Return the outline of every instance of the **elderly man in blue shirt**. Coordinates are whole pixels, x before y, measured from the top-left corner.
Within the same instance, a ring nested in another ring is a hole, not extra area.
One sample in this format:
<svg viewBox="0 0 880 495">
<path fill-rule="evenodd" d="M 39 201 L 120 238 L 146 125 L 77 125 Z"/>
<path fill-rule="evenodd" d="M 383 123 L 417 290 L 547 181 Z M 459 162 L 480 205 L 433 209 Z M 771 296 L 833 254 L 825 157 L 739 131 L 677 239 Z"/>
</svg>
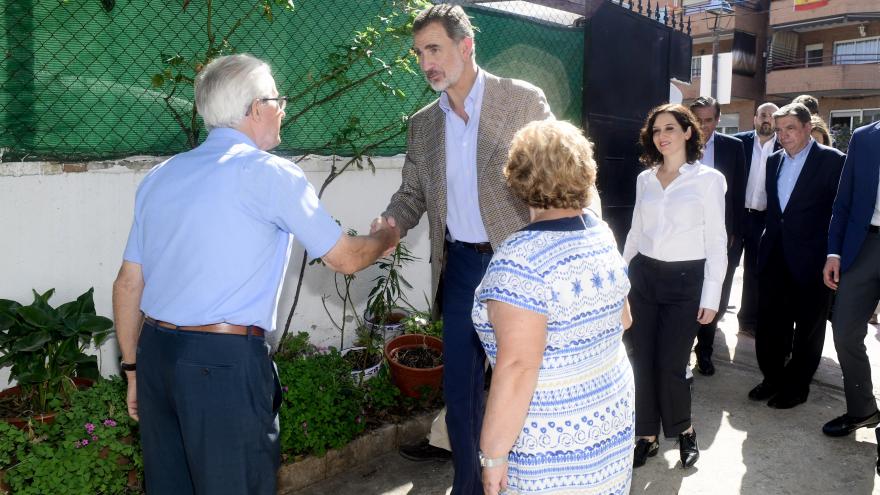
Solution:
<svg viewBox="0 0 880 495">
<path fill-rule="evenodd" d="M 277 410 L 280 390 L 265 335 L 275 330 L 275 315 L 293 238 L 300 242 L 312 258 L 320 258 L 333 270 L 349 274 L 364 268 L 397 243 L 400 237 L 380 219 L 371 236 L 345 236 L 332 217 L 323 209 L 313 188 L 296 164 L 266 152 L 278 145 L 286 98 L 279 95 L 268 64 L 247 54 L 219 58 L 202 69 L 195 82 L 196 106 L 210 132 L 203 144 L 157 165 L 144 179 L 137 190 L 133 223 L 113 291 L 117 335 L 128 380 L 128 413 L 140 423 L 147 491 L 156 494 L 274 494 L 279 455 Z"/>
</svg>

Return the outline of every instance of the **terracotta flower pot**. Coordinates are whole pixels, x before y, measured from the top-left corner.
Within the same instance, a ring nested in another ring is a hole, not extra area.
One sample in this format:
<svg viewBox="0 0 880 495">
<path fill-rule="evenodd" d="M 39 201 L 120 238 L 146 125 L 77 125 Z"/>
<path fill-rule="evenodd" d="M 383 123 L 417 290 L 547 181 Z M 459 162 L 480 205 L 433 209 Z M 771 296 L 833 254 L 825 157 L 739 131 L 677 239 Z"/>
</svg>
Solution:
<svg viewBox="0 0 880 495">
<path fill-rule="evenodd" d="M 51 424 L 55 422 L 56 412 L 49 412 L 27 417 L 12 417 L 0 418 L 0 420 L 8 423 L 22 430 L 27 429 L 29 423 L 38 423 Z M 79 390 L 91 387 L 95 383 L 91 379 L 75 377 L 73 381 Z M 0 398 L 19 395 L 22 389 L 18 386 L 13 386 L 0 392 Z"/>
<path fill-rule="evenodd" d="M 425 387 L 435 391 L 440 389 L 442 383 L 443 365 L 430 368 L 415 368 L 401 364 L 397 358 L 398 352 L 410 348 L 427 347 L 437 350 L 442 354 L 443 344 L 440 339 L 425 335 L 411 334 L 397 337 L 387 343 L 384 350 L 385 357 L 388 362 L 392 380 L 404 395 L 411 397 L 419 397 L 421 391 Z"/>
</svg>

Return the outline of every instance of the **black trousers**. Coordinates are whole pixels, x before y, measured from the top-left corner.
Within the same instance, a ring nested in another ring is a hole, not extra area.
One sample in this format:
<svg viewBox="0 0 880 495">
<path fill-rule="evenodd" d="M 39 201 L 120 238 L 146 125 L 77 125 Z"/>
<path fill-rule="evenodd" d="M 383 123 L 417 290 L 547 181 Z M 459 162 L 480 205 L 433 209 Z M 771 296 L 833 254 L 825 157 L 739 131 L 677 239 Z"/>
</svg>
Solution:
<svg viewBox="0 0 880 495">
<path fill-rule="evenodd" d="M 757 268 L 758 250 L 761 236 L 765 226 L 766 211 L 747 210 L 745 217 L 745 229 L 743 239 L 743 278 L 741 302 L 738 317 L 740 326 L 755 328 L 757 323 L 759 282 Z"/>
<path fill-rule="evenodd" d="M 864 342 L 867 332 L 867 323 L 873 313 L 880 298 L 880 234 L 869 233 L 858 255 L 846 272 L 841 275 L 832 320 L 834 340 L 844 379 L 847 413 L 856 417 L 863 417 L 871 414 L 878 409 L 873 393 L 870 364 Z"/>
<path fill-rule="evenodd" d="M 713 351 L 714 338 L 717 330 L 718 323 L 725 314 L 729 302 L 733 279 L 743 250 L 742 241 L 739 237 L 735 237 L 731 246 L 728 250 L 728 258 L 727 269 L 723 282 L 721 295 L 718 312 L 712 322 L 705 325 L 701 325 L 697 335 L 697 344 L 695 350 L 698 355 L 707 358 L 711 358 Z"/>
<path fill-rule="evenodd" d="M 705 260 L 674 262 L 663 262 L 639 254 L 629 263 L 629 275 L 632 286 L 629 297 L 634 323 L 628 332 L 632 349 L 631 357 L 636 391 L 635 403 L 636 415 L 635 435 L 640 436 L 659 435 L 661 424 L 666 437 L 673 438 L 691 427 L 691 395 L 685 374 L 692 344 L 699 327 L 697 317 L 704 275 Z"/>
<path fill-rule="evenodd" d="M 806 397 L 809 392 L 809 385 L 820 361 L 824 341 L 826 321 L 830 305 L 830 291 L 822 282 L 821 266 L 817 268 L 810 282 L 806 284 L 798 282 L 790 271 L 784 258 L 780 242 L 772 250 L 767 265 L 759 276 L 759 308 L 755 344 L 758 363 L 764 377 L 764 383 L 780 390 L 780 393 L 795 397 Z M 789 353 L 792 357 L 786 362 Z"/>
<path fill-rule="evenodd" d="M 280 391 L 274 366 L 268 354 L 269 348 L 263 337 L 228 335 L 172 330 L 145 323 L 138 344 L 137 395 L 147 494 L 204 495 L 276 495 L 276 474 L 280 461 L 279 428 L 277 408 L 280 403 Z"/>
</svg>

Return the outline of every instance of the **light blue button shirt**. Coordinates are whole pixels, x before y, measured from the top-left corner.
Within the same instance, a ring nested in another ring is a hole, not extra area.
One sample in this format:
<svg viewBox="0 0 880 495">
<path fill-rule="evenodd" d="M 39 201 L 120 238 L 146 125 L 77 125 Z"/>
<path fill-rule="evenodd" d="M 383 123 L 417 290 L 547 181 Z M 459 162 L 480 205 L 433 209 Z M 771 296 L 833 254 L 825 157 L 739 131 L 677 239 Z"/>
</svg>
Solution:
<svg viewBox="0 0 880 495">
<path fill-rule="evenodd" d="M 777 175 L 777 187 L 781 210 L 784 211 L 790 198 L 796 183 L 805 163 L 807 157 L 815 141 L 812 137 L 804 148 L 793 157 L 789 156 L 787 152 L 783 151 L 783 160 Z"/>
<path fill-rule="evenodd" d="M 290 255 L 292 234 L 302 243 L 312 258 L 324 256 L 341 237 L 341 229 L 321 206 L 313 188 L 300 168 L 289 161 L 260 150 L 246 135 L 233 129 L 219 128 L 211 131 L 204 143 L 192 150 L 175 156 L 154 168 L 142 181 L 136 194 L 134 219 L 123 258 L 142 265 L 145 284 L 140 308 L 149 317 L 183 326 L 225 322 L 241 325 L 256 325 L 270 331 L 275 329 L 275 318 L 282 280 Z"/>
<path fill-rule="evenodd" d="M 701 163 L 712 168 L 715 168 L 714 164 L 714 160 L 715 156 L 714 151 L 715 132 L 714 131 L 707 141 L 704 146 L 703 152 L 703 156 L 700 160 Z"/>
<path fill-rule="evenodd" d="M 449 102 L 448 96 L 445 91 L 440 95 L 439 105 L 445 114 L 445 141 L 447 192 L 447 229 L 454 240 L 476 243 L 487 242 L 488 236 L 482 221 L 479 199 L 477 175 L 477 150 L 479 131 L 479 123 L 485 83 L 485 73 L 479 70 L 474 84 L 464 102 L 464 109 L 468 117 L 467 123 L 453 111 Z"/>
</svg>

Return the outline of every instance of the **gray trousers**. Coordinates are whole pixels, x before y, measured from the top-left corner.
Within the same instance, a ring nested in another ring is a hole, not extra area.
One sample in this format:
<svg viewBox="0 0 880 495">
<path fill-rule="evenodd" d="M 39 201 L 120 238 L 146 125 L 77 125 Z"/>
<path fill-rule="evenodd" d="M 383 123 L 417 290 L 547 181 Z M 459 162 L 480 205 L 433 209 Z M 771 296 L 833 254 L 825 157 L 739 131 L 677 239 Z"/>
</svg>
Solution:
<svg viewBox="0 0 880 495">
<path fill-rule="evenodd" d="M 880 234 L 869 233 L 856 259 L 846 272 L 841 275 L 832 320 L 834 341 L 843 375 L 847 409 L 847 414 L 856 417 L 868 416 L 878 409 L 873 393 L 870 364 L 864 342 L 867 332 L 868 321 L 874 312 L 880 298 Z"/>
</svg>

